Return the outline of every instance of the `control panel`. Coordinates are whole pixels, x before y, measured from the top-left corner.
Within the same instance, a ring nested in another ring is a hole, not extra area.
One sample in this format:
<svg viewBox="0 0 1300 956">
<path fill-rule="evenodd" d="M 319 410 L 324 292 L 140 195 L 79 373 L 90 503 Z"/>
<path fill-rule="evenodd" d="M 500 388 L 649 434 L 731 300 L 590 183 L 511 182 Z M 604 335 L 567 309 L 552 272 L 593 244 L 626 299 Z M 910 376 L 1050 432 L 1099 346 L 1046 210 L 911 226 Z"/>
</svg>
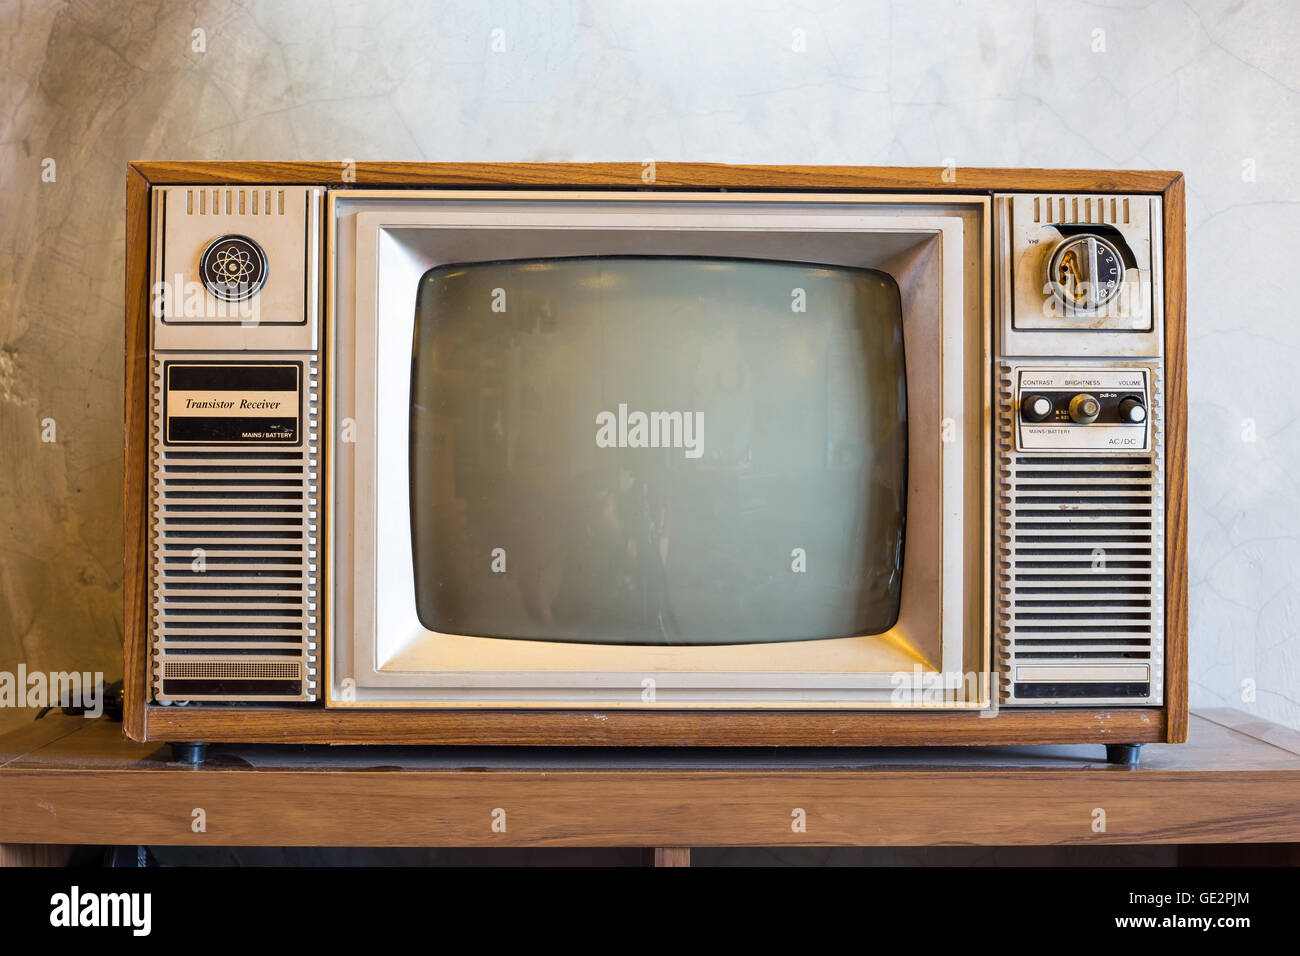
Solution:
<svg viewBox="0 0 1300 956">
<path fill-rule="evenodd" d="M 243 701 L 304 702 L 316 699 L 320 554 L 320 346 L 324 188 L 232 185 L 215 187 L 161 186 L 152 189 L 152 396 L 153 551 L 151 643 L 153 699 L 160 704 Z"/>
<path fill-rule="evenodd" d="M 1003 707 L 1158 705 L 1164 700 L 1164 371 L 1162 198 L 1151 194 L 1018 194 L 996 197 L 994 239 L 998 250 L 998 411 L 1002 432 L 998 446 L 996 627 Z"/>
<path fill-rule="evenodd" d="M 1017 450 L 1024 451 L 1050 451 L 1073 450 L 1129 452 L 1150 450 L 1151 374 L 1147 368 L 1077 368 L 1073 369 L 1018 367 L 1014 389 Z"/>
</svg>

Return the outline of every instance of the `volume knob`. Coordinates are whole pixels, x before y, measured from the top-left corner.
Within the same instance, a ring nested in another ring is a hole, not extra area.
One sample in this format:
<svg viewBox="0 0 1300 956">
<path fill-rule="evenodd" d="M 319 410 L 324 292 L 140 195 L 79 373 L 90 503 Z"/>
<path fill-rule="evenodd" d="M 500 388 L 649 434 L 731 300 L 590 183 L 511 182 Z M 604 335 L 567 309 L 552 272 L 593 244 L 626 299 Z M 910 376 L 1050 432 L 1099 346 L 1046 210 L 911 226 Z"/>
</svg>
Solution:
<svg viewBox="0 0 1300 956">
<path fill-rule="evenodd" d="M 1147 417 L 1146 407 L 1140 399 L 1133 397 L 1126 397 L 1119 402 L 1118 411 L 1121 420 L 1128 423 L 1139 424 L 1145 421 Z"/>
<path fill-rule="evenodd" d="M 1090 424 L 1096 421 L 1100 412 L 1100 402 L 1093 395 L 1082 393 L 1072 397 L 1069 406 L 1069 415 L 1074 422 L 1080 424 Z"/>
</svg>

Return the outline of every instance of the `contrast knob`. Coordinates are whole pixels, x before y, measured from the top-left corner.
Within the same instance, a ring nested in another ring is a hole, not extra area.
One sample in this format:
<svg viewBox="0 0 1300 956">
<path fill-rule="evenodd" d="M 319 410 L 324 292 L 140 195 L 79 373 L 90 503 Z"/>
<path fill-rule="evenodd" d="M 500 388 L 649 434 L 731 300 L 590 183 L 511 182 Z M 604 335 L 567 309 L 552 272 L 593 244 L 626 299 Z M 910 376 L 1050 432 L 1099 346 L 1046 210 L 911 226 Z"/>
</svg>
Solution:
<svg viewBox="0 0 1300 956">
<path fill-rule="evenodd" d="M 1121 421 L 1135 424 L 1139 424 L 1145 421 L 1147 417 L 1147 410 L 1141 400 L 1131 396 L 1123 399 L 1119 402 L 1118 411 Z"/>
<path fill-rule="evenodd" d="M 1109 303 L 1121 290 L 1125 274 L 1125 266 L 1122 254 L 1116 244 L 1104 236 L 1088 233 L 1069 237 L 1054 250 L 1049 260 L 1047 280 L 1054 296 L 1072 312 L 1092 312 Z"/>
<path fill-rule="evenodd" d="M 1069 406 L 1069 414 L 1071 419 L 1078 424 L 1090 424 L 1098 418 L 1101 408 L 1100 403 L 1093 395 L 1082 393 L 1072 397 Z"/>
<path fill-rule="evenodd" d="M 1052 413 L 1054 405 L 1051 399 L 1041 394 L 1030 394 L 1022 397 L 1020 407 L 1022 420 L 1033 422 L 1039 422 L 1045 420 Z"/>
</svg>

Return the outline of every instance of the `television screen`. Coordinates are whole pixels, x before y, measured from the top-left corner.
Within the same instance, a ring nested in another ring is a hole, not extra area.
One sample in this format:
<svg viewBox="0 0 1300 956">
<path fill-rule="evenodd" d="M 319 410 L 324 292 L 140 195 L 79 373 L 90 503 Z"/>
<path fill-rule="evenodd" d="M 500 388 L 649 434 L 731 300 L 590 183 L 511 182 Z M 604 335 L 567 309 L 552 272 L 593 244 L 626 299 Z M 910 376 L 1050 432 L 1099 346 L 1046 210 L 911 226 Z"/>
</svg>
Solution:
<svg viewBox="0 0 1300 956">
<path fill-rule="evenodd" d="M 416 605 L 423 627 L 451 634 L 584 643 L 686 645 L 800 641 L 883 633 L 897 621 L 901 588 L 907 472 L 907 413 L 901 302 L 893 278 L 879 271 L 788 262 L 677 257 L 589 257 L 489 262 L 438 266 L 421 277 L 413 342 L 409 466 Z"/>
</svg>

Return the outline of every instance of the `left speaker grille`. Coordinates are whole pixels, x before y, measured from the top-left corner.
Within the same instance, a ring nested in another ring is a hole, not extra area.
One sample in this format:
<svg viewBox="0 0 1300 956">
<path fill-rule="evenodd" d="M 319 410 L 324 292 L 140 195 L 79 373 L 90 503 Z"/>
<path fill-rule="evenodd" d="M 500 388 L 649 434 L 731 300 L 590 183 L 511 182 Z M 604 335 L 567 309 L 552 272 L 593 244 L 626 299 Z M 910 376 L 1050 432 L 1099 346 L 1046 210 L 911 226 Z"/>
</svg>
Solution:
<svg viewBox="0 0 1300 956">
<path fill-rule="evenodd" d="M 231 446 L 192 450 L 155 445 L 154 695 L 159 702 L 233 700 L 301 701 L 316 698 L 317 514 L 315 401 L 304 401 L 304 441 L 301 447 L 261 451 Z M 316 392 L 316 368 L 309 362 L 306 388 L 312 400 Z"/>
</svg>

